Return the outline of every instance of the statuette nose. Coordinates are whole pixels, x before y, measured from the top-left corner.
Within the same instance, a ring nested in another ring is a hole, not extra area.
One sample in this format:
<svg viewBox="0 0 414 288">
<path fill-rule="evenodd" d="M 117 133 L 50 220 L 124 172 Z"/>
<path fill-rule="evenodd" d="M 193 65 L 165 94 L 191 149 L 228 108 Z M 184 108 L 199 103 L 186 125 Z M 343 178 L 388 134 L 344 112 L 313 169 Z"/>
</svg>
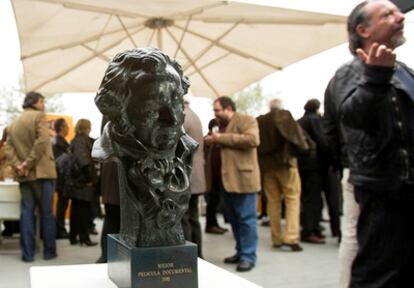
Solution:
<svg viewBox="0 0 414 288">
<path fill-rule="evenodd" d="M 177 125 L 178 122 L 177 119 L 174 115 L 173 110 L 172 112 L 171 108 L 164 106 L 162 106 L 159 110 L 159 122 L 166 126 L 173 126 Z"/>
</svg>

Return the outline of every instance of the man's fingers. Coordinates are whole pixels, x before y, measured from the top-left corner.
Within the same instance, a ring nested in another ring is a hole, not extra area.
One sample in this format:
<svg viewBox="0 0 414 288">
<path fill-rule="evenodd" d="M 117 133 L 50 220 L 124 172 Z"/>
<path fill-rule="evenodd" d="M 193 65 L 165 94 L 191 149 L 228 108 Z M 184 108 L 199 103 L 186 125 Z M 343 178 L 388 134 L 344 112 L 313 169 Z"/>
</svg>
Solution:
<svg viewBox="0 0 414 288">
<path fill-rule="evenodd" d="M 380 46 L 377 42 L 371 45 L 371 46 L 365 61 L 361 58 L 360 54 L 358 53 L 359 58 L 367 64 L 370 65 L 379 66 L 390 67 L 394 66 L 396 58 L 396 56 L 392 49 L 387 48 L 387 46 L 382 44 Z"/>
<path fill-rule="evenodd" d="M 386 52 L 387 49 L 385 45 L 380 45 L 376 51 L 375 57 L 379 59 L 384 58 L 386 55 L 385 56 Z"/>
<path fill-rule="evenodd" d="M 374 59 L 377 54 L 378 48 L 379 48 L 379 44 L 377 43 L 373 43 L 370 48 L 368 52 L 368 57 L 367 62 L 372 63 L 370 62 L 374 61 Z"/>
<path fill-rule="evenodd" d="M 392 51 L 393 50 L 388 48 L 384 45 L 381 45 L 378 50 L 377 53 L 377 58 L 376 60 L 378 65 L 382 66 L 386 66 L 390 67 L 394 66 L 396 58 L 396 54 Z"/>
<path fill-rule="evenodd" d="M 362 62 L 366 62 L 368 57 L 368 56 L 363 49 L 358 48 L 356 51 L 357 55 Z"/>
<path fill-rule="evenodd" d="M 392 49 L 386 49 L 386 53 L 388 57 L 389 60 L 395 62 L 396 58 L 396 54 L 394 53 Z"/>
</svg>

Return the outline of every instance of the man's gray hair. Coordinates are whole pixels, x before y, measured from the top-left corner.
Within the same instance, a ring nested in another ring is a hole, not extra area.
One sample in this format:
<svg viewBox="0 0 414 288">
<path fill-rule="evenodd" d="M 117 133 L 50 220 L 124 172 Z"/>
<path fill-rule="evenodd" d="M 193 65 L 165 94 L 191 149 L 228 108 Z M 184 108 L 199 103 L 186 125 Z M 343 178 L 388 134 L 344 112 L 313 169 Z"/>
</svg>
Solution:
<svg viewBox="0 0 414 288">
<path fill-rule="evenodd" d="M 358 48 L 362 48 L 363 44 L 363 40 L 359 34 L 358 35 L 357 29 L 358 25 L 368 25 L 370 21 L 371 17 L 370 16 L 365 9 L 365 7 L 370 1 L 364 1 L 356 6 L 351 12 L 348 17 L 347 24 L 349 47 L 351 54 L 356 55 L 356 51 Z"/>
</svg>

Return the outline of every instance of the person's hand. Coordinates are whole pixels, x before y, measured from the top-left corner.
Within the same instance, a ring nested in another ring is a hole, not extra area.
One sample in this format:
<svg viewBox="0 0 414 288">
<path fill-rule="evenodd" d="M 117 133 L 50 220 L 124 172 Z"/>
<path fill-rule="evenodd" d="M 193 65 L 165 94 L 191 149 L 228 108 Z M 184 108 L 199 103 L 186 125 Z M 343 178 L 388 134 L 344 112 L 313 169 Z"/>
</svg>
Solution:
<svg viewBox="0 0 414 288">
<path fill-rule="evenodd" d="M 22 162 L 21 164 L 16 167 L 16 171 L 19 176 L 24 177 L 28 176 L 29 172 L 29 168 L 28 170 L 27 164 L 26 162 Z"/>
<path fill-rule="evenodd" d="M 368 54 L 362 49 L 360 48 L 356 50 L 357 55 L 361 61 L 367 64 L 368 65 L 388 67 L 394 67 L 396 60 L 396 54 L 392 51 L 393 50 L 388 48 L 384 45 L 380 45 L 377 43 L 373 43 L 375 44 L 372 44 L 369 50 Z"/>
<path fill-rule="evenodd" d="M 205 139 L 204 140 L 205 144 L 210 145 L 218 142 L 218 140 L 220 136 L 220 134 L 218 133 L 212 133 L 210 134 L 203 138 Z"/>
</svg>

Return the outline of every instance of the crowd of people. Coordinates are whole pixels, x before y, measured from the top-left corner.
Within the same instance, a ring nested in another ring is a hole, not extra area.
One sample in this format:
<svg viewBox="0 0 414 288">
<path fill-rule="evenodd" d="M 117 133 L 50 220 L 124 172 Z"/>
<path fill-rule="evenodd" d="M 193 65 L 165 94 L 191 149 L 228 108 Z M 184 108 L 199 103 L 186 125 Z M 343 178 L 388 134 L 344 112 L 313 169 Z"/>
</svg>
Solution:
<svg viewBox="0 0 414 288">
<path fill-rule="evenodd" d="M 62 117 L 54 122 L 55 136 L 51 139 L 45 111 L 45 99 L 40 93 L 30 92 L 25 96 L 22 114 L 9 125 L 3 133 L 2 150 L 5 156 L 2 162 L 2 171 L 14 172 L 8 177 L 19 182 L 21 194 L 20 239 L 23 262 L 33 262 L 35 255 L 36 240 L 35 213 L 39 214 L 41 226 L 41 236 L 43 240 L 43 259 L 49 260 L 57 257 L 56 244 L 56 239 L 69 238 L 71 245 L 80 244 L 80 245 L 93 246 L 98 244 L 90 240 L 89 233 L 97 234 L 94 228 L 93 220 L 95 216 L 92 202 L 96 199 L 99 170 L 91 157 L 92 146 L 94 139 L 90 138 L 91 122 L 86 119 L 80 119 L 75 125 L 75 136 L 69 145 L 65 138 L 68 133 L 68 125 Z M 71 200 L 69 233 L 65 230 L 65 216 L 69 200 Z M 16 232 L 11 223 L 6 223 L 6 228 L 2 235 L 9 236 Z M 55 190 L 58 196 L 56 216 L 52 214 L 53 200 Z"/>
<path fill-rule="evenodd" d="M 257 260 L 258 194 L 262 200 L 261 213 L 269 218 L 271 242 L 274 248 L 295 252 L 303 251 L 300 241 L 315 244 L 325 244 L 322 222 L 324 197 L 329 217 L 331 236 L 338 238 L 340 266 L 340 287 L 407 287 L 413 253 L 413 229 L 411 223 L 414 184 L 414 72 L 404 64 L 397 61 L 394 49 L 404 43 L 403 30 L 404 16 L 394 4 L 387 0 L 366 1 L 355 7 L 348 18 L 349 47 L 354 59 L 339 68 L 326 89 L 323 117 L 319 111 L 321 104 L 317 99 L 311 99 L 305 104 L 303 117 L 296 121 L 278 98 L 270 102 L 269 112 L 256 118 L 237 112 L 237 107 L 231 98 L 222 95 L 213 102 L 214 119 L 210 121 L 208 134 L 203 136 L 200 120 L 186 101 L 184 131 L 200 143 L 194 157 L 189 208 L 182 220 L 185 238 L 198 244 L 198 256 L 202 258 L 202 230 L 199 218 L 199 196 L 204 194 L 206 201 L 206 218 L 205 233 L 222 234 L 229 230 L 219 224 L 217 213 L 221 211 L 225 222 L 229 223 L 236 243 L 234 254 L 223 259 L 226 264 L 235 264 L 238 272 L 247 272 L 255 267 Z M 23 105 L 24 111 L 7 129 L 7 143 L 5 147 L 8 162 L 20 186 L 22 196 L 20 226 L 22 261 L 33 262 L 35 254 L 35 207 L 39 208 L 44 249 L 43 258 L 47 260 L 57 257 L 55 238 L 68 238 L 72 245 L 95 246 L 89 235 L 93 230 L 94 204 L 99 193 L 105 206 L 105 215 L 101 241 L 102 253 L 97 262 L 107 262 L 105 234 L 120 232 L 119 188 L 117 182 L 117 168 L 115 162 L 106 162 L 98 167 L 91 157 L 93 139 L 89 137 L 91 122 L 85 119 L 78 120 L 75 129 L 76 135 L 69 145 L 65 138 L 69 129 L 63 118 L 55 121 L 56 134 L 51 143 L 44 111 L 44 97 L 34 91 L 26 95 Z M 69 234 L 65 228 L 65 214 L 69 198 L 71 202 Z M 53 194 L 56 189 L 58 196 L 56 220 L 52 213 Z M 341 230 L 340 215 L 344 218 Z M 285 218 L 285 229 L 281 226 Z M 3 135 L 2 146 L 6 141 Z"/>
<path fill-rule="evenodd" d="M 208 135 L 204 137 L 207 187 L 206 200 L 206 233 L 224 234 L 226 230 L 218 225 L 216 215 L 221 197 L 223 201 L 223 213 L 225 221 L 230 223 L 236 242 L 236 253 L 232 256 L 225 258 L 224 263 L 237 264 L 237 271 L 249 271 L 255 266 L 258 237 L 257 232 L 257 199 L 258 193 L 265 200 L 262 208 L 269 218 L 271 239 L 274 248 L 295 252 L 303 251 L 300 241 L 318 244 L 324 244 L 323 227 L 320 223 L 322 219 L 323 202 L 322 197 L 323 191 L 328 204 L 332 235 L 340 240 L 339 218 L 341 205 L 339 175 L 334 167 L 333 158 L 322 130 L 322 119 L 318 111 L 320 104 L 316 99 L 309 100 L 305 106 L 305 115 L 299 121 L 295 121 L 290 112 L 282 108 L 281 99 L 271 100 L 269 112 L 256 118 L 238 113 L 234 102 L 228 97 L 223 96 L 214 101 L 213 106 L 215 117 L 210 123 Z M 286 221 L 285 229 L 282 229 L 282 216 Z"/>
</svg>

